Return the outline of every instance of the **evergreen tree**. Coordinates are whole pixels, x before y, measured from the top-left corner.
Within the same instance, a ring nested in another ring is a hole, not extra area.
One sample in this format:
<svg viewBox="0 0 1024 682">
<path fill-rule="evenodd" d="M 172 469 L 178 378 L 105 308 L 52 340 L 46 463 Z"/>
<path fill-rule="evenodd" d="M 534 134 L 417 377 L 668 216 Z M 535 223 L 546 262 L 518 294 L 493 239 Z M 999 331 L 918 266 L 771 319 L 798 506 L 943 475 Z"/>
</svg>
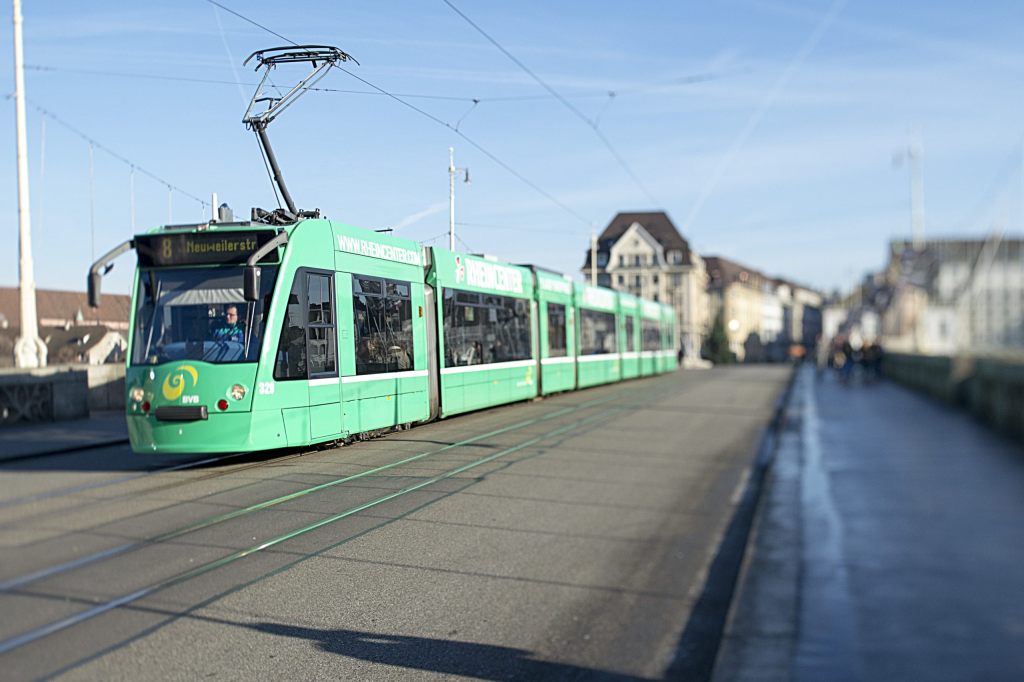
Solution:
<svg viewBox="0 0 1024 682">
<path fill-rule="evenodd" d="M 710 331 L 704 342 L 704 350 L 706 357 L 715 364 L 729 364 L 735 362 L 735 357 L 729 349 L 729 344 L 725 329 L 724 314 L 720 309 L 715 318 Z"/>
</svg>

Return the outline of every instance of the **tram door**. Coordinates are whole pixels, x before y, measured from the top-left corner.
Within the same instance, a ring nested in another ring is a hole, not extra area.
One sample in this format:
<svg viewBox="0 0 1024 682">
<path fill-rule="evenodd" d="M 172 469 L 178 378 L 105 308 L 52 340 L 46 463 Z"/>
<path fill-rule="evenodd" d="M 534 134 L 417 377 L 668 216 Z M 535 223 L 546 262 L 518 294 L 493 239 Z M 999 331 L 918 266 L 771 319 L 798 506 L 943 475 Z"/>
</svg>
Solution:
<svg viewBox="0 0 1024 682">
<path fill-rule="evenodd" d="M 312 439 L 319 439 L 340 434 L 342 430 L 342 411 L 340 403 L 340 386 L 338 366 L 337 323 L 337 300 L 334 273 L 314 271 L 306 271 L 306 292 L 308 315 L 307 337 L 308 349 L 310 430 Z"/>
<path fill-rule="evenodd" d="M 281 407 L 289 446 L 303 445 L 313 439 L 322 440 L 341 433 L 342 425 L 337 349 L 336 297 L 334 293 L 334 274 L 329 271 L 300 268 L 296 273 L 287 299 L 274 369 L 274 392 Z"/>
</svg>

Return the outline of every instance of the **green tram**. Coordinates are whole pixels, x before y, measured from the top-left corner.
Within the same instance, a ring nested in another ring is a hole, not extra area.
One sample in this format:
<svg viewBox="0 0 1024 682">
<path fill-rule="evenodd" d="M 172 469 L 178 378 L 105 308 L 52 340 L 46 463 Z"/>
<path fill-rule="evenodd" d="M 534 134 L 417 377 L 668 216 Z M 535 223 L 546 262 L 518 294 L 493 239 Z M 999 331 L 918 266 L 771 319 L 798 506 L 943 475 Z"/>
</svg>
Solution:
<svg viewBox="0 0 1024 682">
<path fill-rule="evenodd" d="M 98 305 L 101 277 L 115 257 L 132 250 L 137 255 L 126 374 L 126 412 L 131 447 L 137 452 L 236 452 L 302 446 L 348 438 L 504 404 L 675 369 L 677 340 L 672 308 L 608 289 L 575 283 L 558 273 L 420 245 L 413 241 L 311 217 L 277 227 L 250 221 L 162 227 L 124 242 L 94 264 L 89 277 L 90 303 Z"/>
</svg>

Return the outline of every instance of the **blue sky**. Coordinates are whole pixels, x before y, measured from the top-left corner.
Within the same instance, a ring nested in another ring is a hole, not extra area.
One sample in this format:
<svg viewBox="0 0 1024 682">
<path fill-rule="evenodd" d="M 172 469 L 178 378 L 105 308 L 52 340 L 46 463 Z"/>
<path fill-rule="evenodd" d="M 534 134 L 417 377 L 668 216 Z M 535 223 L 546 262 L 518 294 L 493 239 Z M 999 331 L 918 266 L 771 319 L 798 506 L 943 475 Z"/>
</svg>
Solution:
<svg viewBox="0 0 1024 682">
<path fill-rule="evenodd" d="M 887 240 L 910 234 L 908 169 L 892 162 L 914 134 L 923 144 L 926 228 L 929 235 L 984 235 L 996 226 L 1022 233 L 1024 104 L 1024 3 L 893 2 L 825 0 L 722 0 L 714 2 L 452 2 L 597 125 L 643 185 L 634 182 L 589 126 L 569 111 L 440 0 L 414 2 L 223 2 L 227 6 L 297 43 L 335 44 L 360 60 L 350 71 L 390 92 L 450 97 L 406 100 L 460 130 L 570 209 L 559 207 L 439 124 L 382 95 L 310 92 L 271 125 L 269 132 L 291 191 L 301 208 L 319 207 L 330 218 L 369 228 L 398 227 L 397 234 L 444 246 L 447 227 L 447 147 L 455 145 L 457 165 L 471 168 L 472 184 L 457 186 L 458 231 L 468 248 L 515 262 L 534 262 L 578 276 L 592 225 L 600 231 L 617 211 L 665 209 L 698 253 L 729 256 L 756 268 L 824 288 L 847 287 L 865 271 L 883 266 Z M 149 172 L 201 199 L 215 191 L 242 216 L 253 206 L 274 207 L 274 198 L 253 136 L 239 123 L 257 77 L 240 63 L 254 50 L 280 45 L 282 40 L 203 0 L 152 2 L 126 9 L 122 3 L 55 1 L 24 6 L 33 237 L 39 286 L 82 290 L 93 250 L 100 253 L 131 234 L 129 166 L 96 148 L 90 190 L 89 145 L 41 108 Z M 11 243 L 0 258 L 0 285 L 17 284 L 17 227 L 13 100 L 8 99 L 0 117 L 4 206 L 0 227 Z M 169 222 L 190 222 L 202 218 L 199 202 L 135 171 L 136 230 Z M 0 71 L 6 93 L 13 92 L 10 5 L 6 5 Z M 319 83 L 326 89 L 369 91 L 369 87 L 336 70 Z M 108 279 L 106 291 L 128 291 L 131 259 L 123 259 Z"/>
</svg>

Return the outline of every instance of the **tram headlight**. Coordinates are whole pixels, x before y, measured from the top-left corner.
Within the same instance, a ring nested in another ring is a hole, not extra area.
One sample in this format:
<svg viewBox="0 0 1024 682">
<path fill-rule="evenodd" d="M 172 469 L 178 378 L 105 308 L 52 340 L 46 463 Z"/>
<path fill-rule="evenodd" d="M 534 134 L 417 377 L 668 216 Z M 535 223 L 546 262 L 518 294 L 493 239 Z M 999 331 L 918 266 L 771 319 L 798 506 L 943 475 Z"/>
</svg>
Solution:
<svg viewBox="0 0 1024 682">
<path fill-rule="evenodd" d="M 243 385 L 239 384 L 234 384 L 231 388 L 228 394 L 231 398 L 237 401 L 241 400 L 245 397 L 246 393 L 246 389 Z"/>
<path fill-rule="evenodd" d="M 130 400 L 136 403 L 140 403 L 145 399 L 144 390 L 141 386 L 136 386 L 131 389 L 129 393 Z"/>
</svg>

